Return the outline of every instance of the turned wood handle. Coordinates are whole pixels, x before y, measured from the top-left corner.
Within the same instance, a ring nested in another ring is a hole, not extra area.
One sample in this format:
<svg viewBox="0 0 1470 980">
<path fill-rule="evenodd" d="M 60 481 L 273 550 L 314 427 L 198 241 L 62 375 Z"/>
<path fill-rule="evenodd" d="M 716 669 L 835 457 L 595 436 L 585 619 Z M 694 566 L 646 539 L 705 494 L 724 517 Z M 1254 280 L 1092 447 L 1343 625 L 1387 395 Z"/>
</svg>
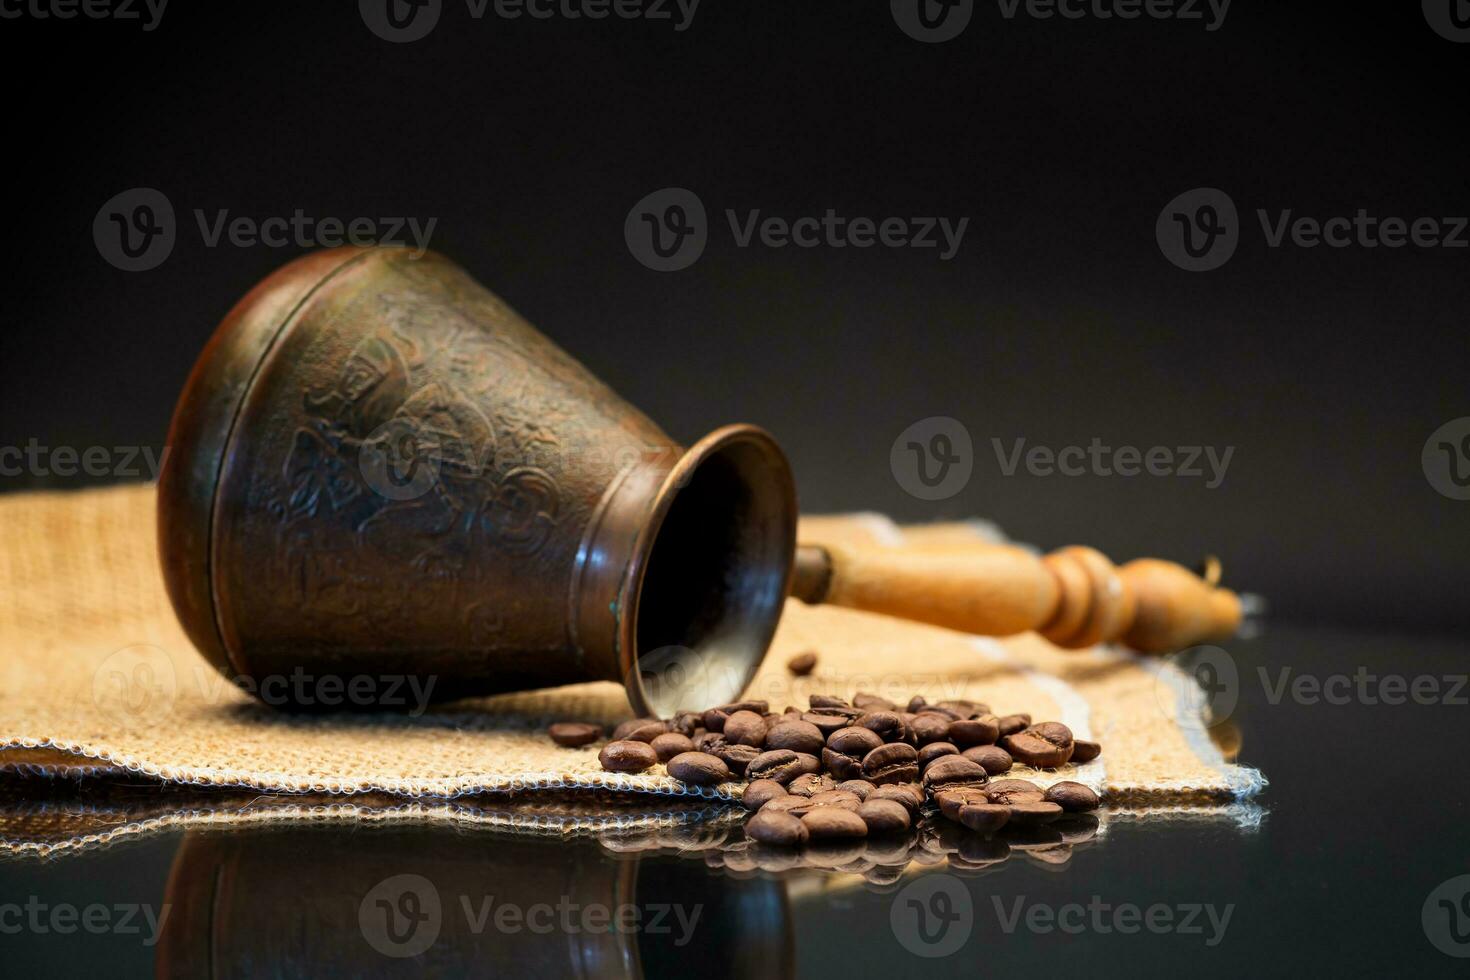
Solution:
<svg viewBox="0 0 1470 980">
<path fill-rule="evenodd" d="M 1164 652 L 1230 636 L 1239 628 L 1242 612 L 1239 597 L 1175 563 L 1141 558 L 1119 568 L 1095 549 L 1073 545 L 1041 557 L 1016 547 L 990 545 L 917 552 L 877 547 L 804 546 L 798 549 L 792 595 L 810 603 L 827 603 L 905 618 L 981 635 L 1003 636 L 1033 630 L 1059 646 L 1076 649 L 1116 641 L 1143 652 Z"/>
</svg>

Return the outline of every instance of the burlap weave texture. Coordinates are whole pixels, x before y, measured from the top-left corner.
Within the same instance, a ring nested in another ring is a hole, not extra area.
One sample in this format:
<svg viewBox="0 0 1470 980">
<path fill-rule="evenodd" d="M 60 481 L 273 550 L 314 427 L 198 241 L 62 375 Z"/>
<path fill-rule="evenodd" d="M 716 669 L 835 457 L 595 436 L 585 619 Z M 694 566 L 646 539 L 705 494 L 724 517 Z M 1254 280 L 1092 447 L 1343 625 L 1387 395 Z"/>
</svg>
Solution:
<svg viewBox="0 0 1470 980">
<path fill-rule="evenodd" d="M 0 525 L 8 531 L 0 571 L 0 770 L 83 779 L 128 773 L 165 782 L 277 792 L 445 797 L 512 790 L 598 788 L 639 793 L 731 797 L 738 784 L 693 792 L 663 775 L 622 776 L 601 771 L 594 748 L 555 747 L 543 733 L 550 721 L 583 719 L 610 725 L 630 714 L 622 690 L 609 682 L 439 705 L 420 716 L 358 715 L 289 716 L 260 705 L 214 673 L 188 644 L 169 606 L 156 560 L 153 487 L 136 485 L 76 492 L 0 496 Z M 1224 762 L 1193 715 L 1192 680 L 1166 664 L 1107 649 L 1068 654 L 1031 635 L 997 641 L 842 609 L 812 608 L 790 602 L 770 656 L 749 692 L 779 707 L 804 703 L 809 693 L 869 691 L 890 696 L 964 697 L 985 701 L 999 712 L 1027 711 L 1038 719 L 1057 719 L 1106 746 L 1101 760 L 1036 776 L 1042 782 L 1071 777 L 1092 785 L 1112 801 L 1156 805 L 1229 801 L 1250 796 L 1264 785 L 1258 772 Z M 878 538 L 901 544 L 904 535 L 976 534 L 961 525 L 906 532 L 878 517 L 856 516 L 806 521 L 806 539 Z M 811 677 L 793 679 L 784 668 L 790 655 L 817 650 L 820 665 Z"/>
</svg>

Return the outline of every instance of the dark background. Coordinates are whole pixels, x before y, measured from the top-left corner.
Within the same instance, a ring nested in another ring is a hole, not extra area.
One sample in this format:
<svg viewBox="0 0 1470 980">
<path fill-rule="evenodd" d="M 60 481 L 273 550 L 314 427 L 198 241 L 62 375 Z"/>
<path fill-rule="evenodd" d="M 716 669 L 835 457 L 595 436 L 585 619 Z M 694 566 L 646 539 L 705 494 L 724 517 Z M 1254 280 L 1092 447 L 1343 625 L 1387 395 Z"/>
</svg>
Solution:
<svg viewBox="0 0 1470 980">
<path fill-rule="evenodd" d="M 1146 553 L 1188 561 L 1218 551 L 1231 584 L 1267 595 L 1279 618 L 1424 631 L 1465 627 L 1470 506 L 1436 494 L 1420 470 L 1419 451 L 1434 428 L 1470 411 L 1464 392 L 1470 250 L 1266 247 L 1254 211 L 1413 217 L 1467 214 L 1463 143 L 1470 51 L 1431 32 L 1418 5 L 1234 4 L 1217 32 L 1198 22 L 1005 19 L 986 2 L 957 40 L 930 46 L 904 36 L 883 3 L 705 1 L 683 34 L 669 22 L 473 19 L 453 0 L 427 39 L 394 46 L 368 32 L 353 3 L 171 4 L 155 32 L 124 21 L 0 20 L 8 147 L 5 326 L 0 332 L 0 445 L 160 446 L 178 387 L 213 325 L 246 288 L 301 249 L 205 247 L 192 214 L 437 217 L 434 241 L 683 441 L 730 420 L 767 425 L 794 458 L 806 511 L 874 509 L 911 521 L 984 514 L 1041 547 L 1090 542 L 1119 560 Z M 1237 447 L 1223 486 L 1208 491 L 1200 479 L 1001 476 L 989 440 L 1084 446 L 1094 435 L 1111 444 Z M 784 216 L 969 216 L 963 248 L 947 263 L 928 250 L 734 247 L 723 209 Z M 711 213 L 710 247 L 691 269 L 661 275 L 635 262 L 623 241 L 623 219 L 639 198 L 666 185 L 694 189 Z M 1190 274 L 1166 262 L 1153 238 L 1155 217 L 1170 198 L 1197 185 L 1225 189 L 1242 212 L 1242 245 L 1222 269 Z M 961 419 L 976 440 L 975 476 L 960 496 L 930 504 L 905 494 L 889 470 L 889 445 L 908 424 L 935 414 Z M 92 239 L 92 217 L 113 194 L 139 185 L 161 189 L 179 214 L 179 243 L 159 269 L 127 274 L 102 261 Z M 3 490 L 84 483 L 33 475 L 0 480 Z"/>
</svg>

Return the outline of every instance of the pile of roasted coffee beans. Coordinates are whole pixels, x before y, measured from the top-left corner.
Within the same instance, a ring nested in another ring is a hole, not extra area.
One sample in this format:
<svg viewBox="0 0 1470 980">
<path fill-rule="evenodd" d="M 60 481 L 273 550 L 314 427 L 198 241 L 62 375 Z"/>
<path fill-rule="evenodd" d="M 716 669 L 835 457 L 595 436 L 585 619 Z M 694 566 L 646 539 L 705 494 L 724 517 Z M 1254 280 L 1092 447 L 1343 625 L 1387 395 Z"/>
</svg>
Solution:
<svg viewBox="0 0 1470 980">
<path fill-rule="evenodd" d="M 789 706 L 782 715 L 771 713 L 765 701 L 747 701 L 676 715 L 672 720 L 634 719 L 620 724 L 598 756 L 604 770 L 640 773 L 662 762 L 669 776 L 693 786 L 715 786 L 736 779 L 748 780 L 742 803 L 754 813 L 745 826 L 746 837 L 770 846 L 797 846 L 813 841 L 908 835 L 924 814 L 939 814 L 977 834 L 990 835 L 1006 827 L 1031 828 L 1098 807 L 1099 799 L 1089 788 L 1077 782 L 1061 781 L 1046 789 L 1022 779 L 998 779 L 1018 762 L 1039 770 L 1090 761 L 1101 753 L 1098 743 L 1077 739 L 1061 722 L 1033 723 L 1030 714 L 995 716 L 986 704 L 955 699 L 931 705 L 918 696 L 902 707 L 878 696 L 858 694 L 852 700 L 813 694 L 807 711 Z M 566 723 L 552 726 L 552 739 L 569 746 L 591 744 L 601 732 L 593 726 Z"/>
</svg>

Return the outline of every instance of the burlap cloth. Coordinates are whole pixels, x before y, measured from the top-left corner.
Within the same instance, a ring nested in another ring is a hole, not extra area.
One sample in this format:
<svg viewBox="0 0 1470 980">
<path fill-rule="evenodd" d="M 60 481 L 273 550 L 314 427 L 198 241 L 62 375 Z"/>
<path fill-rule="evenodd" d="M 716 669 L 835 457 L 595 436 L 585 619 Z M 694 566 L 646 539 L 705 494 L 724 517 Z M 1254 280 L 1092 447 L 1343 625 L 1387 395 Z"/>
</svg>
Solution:
<svg viewBox="0 0 1470 980">
<path fill-rule="evenodd" d="M 619 775 L 600 770 L 596 748 L 557 748 L 543 733 L 550 721 L 582 719 L 610 725 L 630 715 L 621 687 L 603 682 L 437 706 L 419 717 L 378 714 L 292 717 L 260 705 L 218 677 L 192 649 L 175 620 L 162 585 L 154 543 L 154 489 L 139 485 L 100 490 L 0 495 L 0 524 L 7 536 L 0 558 L 0 774 L 55 779 L 126 778 L 274 793 L 446 798 L 522 790 L 604 789 L 633 793 L 734 798 L 742 784 L 691 790 L 661 774 Z M 1112 802 L 1165 808 L 1246 799 L 1264 786 L 1259 772 L 1226 762 L 1194 714 L 1193 681 L 1168 664 L 1106 649 L 1067 654 L 1030 635 L 997 642 L 869 614 L 790 603 L 770 656 L 748 694 L 771 701 L 774 711 L 822 692 L 982 699 L 1000 713 L 1023 711 L 1064 722 L 1079 736 L 1104 743 L 1100 760 L 1030 777 L 1044 783 L 1067 777 L 1090 784 Z M 944 525 L 906 531 L 874 515 L 805 520 L 803 540 L 878 539 L 891 544 L 923 535 L 984 535 L 982 525 Z M 818 652 L 819 666 L 809 678 L 792 678 L 784 667 L 789 656 L 808 649 Z"/>
</svg>

